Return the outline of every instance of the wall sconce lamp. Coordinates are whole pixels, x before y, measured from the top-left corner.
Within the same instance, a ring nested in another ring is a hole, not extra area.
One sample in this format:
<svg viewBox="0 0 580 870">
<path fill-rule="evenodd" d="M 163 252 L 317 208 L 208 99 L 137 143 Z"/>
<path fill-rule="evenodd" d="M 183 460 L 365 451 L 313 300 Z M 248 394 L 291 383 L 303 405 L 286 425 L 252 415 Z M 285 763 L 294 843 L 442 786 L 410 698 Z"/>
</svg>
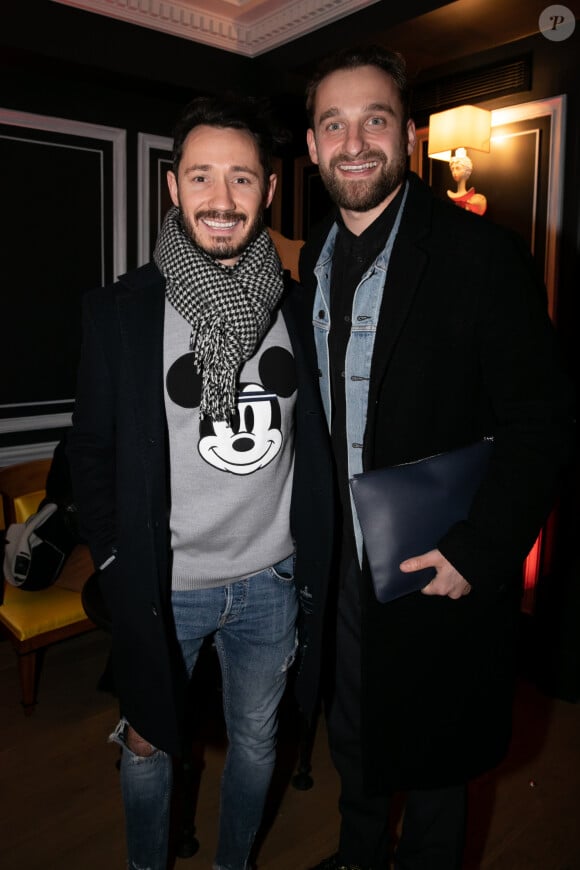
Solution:
<svg viewBox="0 0 580 870">
<path fill-rule="evenodd" d="M 470 177 L 473 167 L 472 161 L 467 155 L 466 148 L 486 152 L 490 152 L 491 124 L 491 111 L 474 106 L 466 105 L 431 115 L 429 121 L 428 144 L 428 154 L 430 158 L 448 161 L 453 179 L 457 184 L 457 191 L 447 191 L 448 195 L 458 206 L 481 215 L 487 210 L 487 198 L 481 193 L 476 193 L 475 188 L 466 189 L 466 182 Z"/>
</svg>

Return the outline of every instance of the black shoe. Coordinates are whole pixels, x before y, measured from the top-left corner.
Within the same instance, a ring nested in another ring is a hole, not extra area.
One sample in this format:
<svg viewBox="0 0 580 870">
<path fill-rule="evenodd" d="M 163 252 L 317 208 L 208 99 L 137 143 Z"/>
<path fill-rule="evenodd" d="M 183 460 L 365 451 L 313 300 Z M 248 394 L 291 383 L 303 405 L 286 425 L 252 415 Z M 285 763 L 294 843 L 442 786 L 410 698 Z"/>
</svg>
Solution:
<svg viewBox="0 0 580 870">
<path fill-rule="evenodd" d="M 362 865 L 350 863 L 342 863 L 338 854 L 336 853 L 309 869 L 312 870 L 372 870 L 372 868 L 362 866 Z"/>
</svg>

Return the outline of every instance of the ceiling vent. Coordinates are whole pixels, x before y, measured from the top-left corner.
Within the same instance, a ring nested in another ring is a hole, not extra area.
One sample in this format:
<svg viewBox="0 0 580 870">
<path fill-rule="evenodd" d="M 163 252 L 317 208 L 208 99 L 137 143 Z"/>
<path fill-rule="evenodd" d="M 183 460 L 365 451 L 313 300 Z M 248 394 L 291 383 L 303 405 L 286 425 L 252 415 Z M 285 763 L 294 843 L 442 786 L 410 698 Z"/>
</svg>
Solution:
<svg viewBox="0 0 580 870">
<path fill-rule="evenodd" d="M 466 103 L 475 103 L 522 91 L 530 90 L 532 77 L 532 57 L 528 55 L 513 60 L 455 74 L 451 76 L 418 86 L 413 92 L 412 107 L 415 118 Z"/>
</svg>

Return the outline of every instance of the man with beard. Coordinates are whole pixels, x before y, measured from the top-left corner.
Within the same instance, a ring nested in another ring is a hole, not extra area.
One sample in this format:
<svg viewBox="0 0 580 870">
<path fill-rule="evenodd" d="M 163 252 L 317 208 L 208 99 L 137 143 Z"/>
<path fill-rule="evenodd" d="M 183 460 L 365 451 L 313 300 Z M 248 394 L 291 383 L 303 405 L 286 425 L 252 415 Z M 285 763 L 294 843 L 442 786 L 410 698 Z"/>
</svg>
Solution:
<svg viewBox="0 0 580 870">
<path fill-rule="evenodd" d="M 572 401 L 547 313 L 545 295 L 522 243 L 485 220 L 434 198 L 427 186 L 405 168 L 415 143 L 404 60 L 397 54 L 371 46 L 327 58 L 307 88 L 308 151 L 338 209 L 309 239 L 301 254 L 300 272 L 310 315 L 321 393 L 332 441 L 340 503 L 338 571 L 328 595 L 328 627 L 336 637 L 327 708 L 330 748 L 341 779 L 339 852 L 317 865 L 318 870 L 384 870 L 389 864 L 389 809 L 394 791 L 406 793 L 402 831 L 394 859 L 397 870 L 453 870 L 462 864 L 468 780 L 495 765 L 505 755 L 510 735 L 515 638 L 522 563 L 552 505 L 558 481 L 572 450 Z M 382 605 L 374 593 L 359 523 L 348 485 L 354 474 L 418 459 L 473 443 L 487 436 L 494 438 L 490 463 L 466 520 L 451 526 L 433 551 L 413 553 L 400 567 L 404 573 L 430 568 L 433 578 L 423 589 Z M 301 680 L 316 673 L 316 647 L 311 645 L 311 670 L 304 664 Z M 323 610 L 322 590 L 312 615 Z"/>
<path fill-rule="evenodd" d="M 267 118 L 251 100 L 198 98 L 187 106 L 175 129 L 172 170 L 167 173 L 172 204 L 164 220 L 152 263 L 121 277 L 116 284 L 88 294 L 84 302 L 83 339 L 76 404 L 68 451 L 81 525 L 100 573 L 101 592 L 111 613 L 113 676 L 122 718 L 110 739 L 121 746 L 121 783 L 125 810 L 129 868 L 167 869 L 173 757 L 187 751 L 187 688 L 203 642 L 212 637 L 222 667 L 223 704 L 229 744 L 222 781 L 220 823 L 214 870 L 246 870 L 273 770 L 278 708 L 295 651 L 299 587 L 312 588 L 329 558 L 330 544 L 320 546 L 320 531 L 331 541 L 331 462 L 319 393 L 297 339 L 294 287 L 285 295 L 282 268 L 262 217 L 274 194 L 276 178 L 271 169 L 272 132 Z M 313 477 L 327 484 L 312 492 Z"/>
</svg>

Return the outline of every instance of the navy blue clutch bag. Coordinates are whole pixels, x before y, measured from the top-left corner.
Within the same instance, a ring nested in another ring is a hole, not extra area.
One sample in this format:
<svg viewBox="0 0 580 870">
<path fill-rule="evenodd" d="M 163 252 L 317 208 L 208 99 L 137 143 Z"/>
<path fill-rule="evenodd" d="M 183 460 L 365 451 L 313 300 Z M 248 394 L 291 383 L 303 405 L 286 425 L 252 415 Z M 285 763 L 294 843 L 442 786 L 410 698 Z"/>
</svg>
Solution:
<svg viewBox="0 0 580 870">
<path fill-rule="evenodd" d="M 422 554 L 437 547 L 438 542 L 453 524 L 467 517 L 472 501 L 486 470 L 493 445 L 493 439 L 485 439 L 474 444 L 413 462 L 354 475 L 350 482 L 353 497 L 362 532 L 376 596 L 379 602 L 385 603 L 422 588 L 436 575 L 432 568 L 406 574 L 400 571 L 399 564 L 407 558 Z"/>
</svg>

